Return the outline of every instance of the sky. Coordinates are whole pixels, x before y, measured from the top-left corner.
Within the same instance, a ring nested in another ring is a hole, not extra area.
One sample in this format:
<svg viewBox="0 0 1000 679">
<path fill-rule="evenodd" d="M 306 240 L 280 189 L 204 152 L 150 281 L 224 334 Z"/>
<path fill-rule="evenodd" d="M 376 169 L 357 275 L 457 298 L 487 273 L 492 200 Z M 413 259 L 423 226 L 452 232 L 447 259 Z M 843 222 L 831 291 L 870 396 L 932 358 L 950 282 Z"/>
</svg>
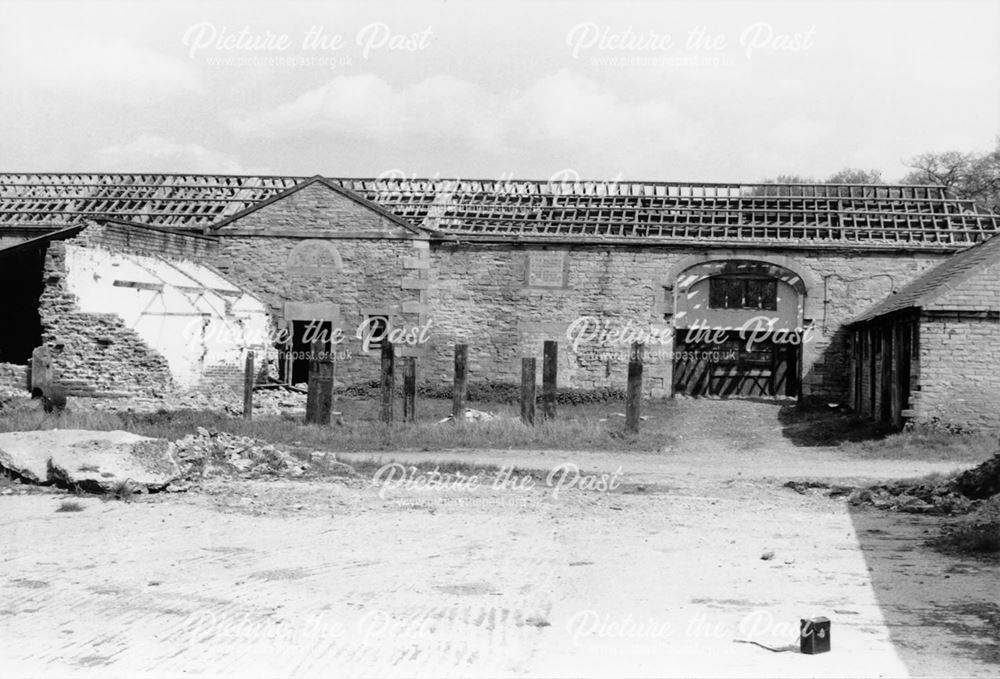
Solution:
<svg viewBox="0 0 1000 679">
<path fill-rule="evenodd" d="M 822 178 L 846 167 L 876 169 L 890 182 L 905 175 L 907 161 L 920 153 L 951 150 L 978 152 L 996 147 L 1000 126 L 1000 0 L 909 1 L 905 0 L 760 2 L 411 0 L 396 2 L 201 2 L 0 0 L 0 172 L 126 172 L 547 179 L 753 182 L 787 173 Z"/>
</svg>

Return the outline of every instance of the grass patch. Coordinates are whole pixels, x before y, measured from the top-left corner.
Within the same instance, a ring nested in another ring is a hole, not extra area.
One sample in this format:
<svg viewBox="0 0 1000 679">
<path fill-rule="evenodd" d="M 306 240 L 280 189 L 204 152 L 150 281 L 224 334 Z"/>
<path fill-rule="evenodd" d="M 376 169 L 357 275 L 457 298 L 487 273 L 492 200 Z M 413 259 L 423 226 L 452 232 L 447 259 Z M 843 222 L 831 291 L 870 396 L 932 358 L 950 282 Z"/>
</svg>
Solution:
<svg viewBox="0 0 1000 679">
<path fill-rule="evenodd" d="M 972 463 L 981 462 L 996 453 L 997 442 L 992 438 L 981 434 L 956 433 L 930 428 L 915 428 L 886 436 L 882 439 L 842 443 L 839 449 L 848 454 L 866 458 L 932 461 L 947 460 L 959 463 L 967 462 Z"/>
<path fill-rule="evenodd" d="M 498 420 L 437 424 L 451 412 L 450 400 L 426 398 L 418 401 L 418 421 L 412 424 L 397 422 L 386 424 L 378 421 L 379 403 L 373 400 L 346 398 L 337 402 L 335 408 L 343 413 L 344 425 L 320 426 L 303 424 L 301 414 L 257 415 L 251 422 L 218 411 L 182 410 L 147 413 L 119 413 L 75 410 L 56 415 L 29 408 L 0 412 L 0 432 L 55 429 L 124 430 L 146 436 L 176 440 L 192 433 L 198 427 L 295 447 L 334 452 L 427 451 L 457 449 L 526 449 L 636 451 L 657 451 L 676 443 L 678 427 L 672 416 L 675 404 L 669 401 L 648 401 L 643 404 L 644 421 L 638 434 L 625 433 L 624 428 L 624 402 L 612 400 L 605 402 L 558 406 L 556 419 L 527 426 L 520 422 L 517 408 L 503 403 L 476 403 L 473 407 L 498 414 Z"/>
<path fill-rule="evenodd" d="M 944 527 L 941 534 L 929 541 L 931 545 L 943 551 L 991 557 L 1000 556 L 1000 493 L 984 500 L 973 512 L 953 523 Z"/>
<path fill-rule="evenodd" d="M 55 511 L 58 512 L 80 512 L 84 510 L 83 506 L 80 502 L 72 500 L 63 500 Z"/>
<path fill-rule="evenodd" d="M 250 422 L 220 413 L 188 410 L 141 415 L 122 415 L 114 426 L 146 436 L 171 439 L 181 438 L 199 427 L 296 447 L 334 452 L 427 451 L 455 449 L 525 449 L 624 450 L 657 451 L 675 441 L 676 423 L 671 422 L 668 403 L 649 404 L 644 410 L 648 417 L 638 434 L 624 433 L 623 405 L 591 404 L 559 407 L 556 420 L 538 422 L 534 427 L 520 422 L 513 408 L 499 404 L 480 404 L 480 409 L 496 412 L 500 419 L 471 423 L 437 423 L 450 413 L 450 401 L 425 400 L 417 403 L 424 416 L 416 422 L 384 424 L 376 419 L 378 402 L 363 401 L 337 402 L 346 424 L 327 426 L 305 425 L 298 416 L 294 420 L 283 416 L 257 416 Z"/>
<path fill-rule="evenodd" d="M 16 409 L 0 411 L 0 432 L 25 431 L 60 429 L 81 429 L 105 431 L 118 429 L 122 429 L 122 419 L 114 413 L 93 411 L 65 411 L 61 413 L 46 413 L 40 408 L 20 408 Z"/>
<path fill-rule="evenodd" d="M 1000 522 L 988 523 L 960 525 L 952 528 L 932 541 L 932 545 L 944 551 L 950 551 L 978 555 L 1000 555 Z"/>
<path fill-rule="evenodd" d="M 138 492 L 137 487 L 131 480 L 128 479 L 114 483 L 101 498 L 106 501 L 116 500 L 128 503 L 134 500 L 135 496 Z"/>
</svg>

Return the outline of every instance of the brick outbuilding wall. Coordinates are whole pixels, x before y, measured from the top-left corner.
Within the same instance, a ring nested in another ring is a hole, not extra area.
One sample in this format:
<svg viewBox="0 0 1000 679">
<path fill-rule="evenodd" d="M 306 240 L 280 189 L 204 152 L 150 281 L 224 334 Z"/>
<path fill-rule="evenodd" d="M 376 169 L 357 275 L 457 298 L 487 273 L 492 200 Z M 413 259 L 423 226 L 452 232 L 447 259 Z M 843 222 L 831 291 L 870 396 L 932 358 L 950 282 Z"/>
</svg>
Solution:
<svg viewBox="0 0 1000 679">
<path fill-rule="evenodd" d="M 1000 429 L 1000 329 L 1000 321 L 987 319 L 931 318 L 920 322 L 920 347 L 919 390 L 913 393 L 915 421 L 924 422 L 934 420 L 971 429 Z"/>
<path fill-rule="evenodd" d="M 915 398 L 916 418 L 923 421 L 936 417 L 943 421 L 972 428 L 1000 428 L 1000 309 L 1000 260 L 974 271 L 924 307 L 925 316 L 920 322 L 920 389 Z"/>
</svg>

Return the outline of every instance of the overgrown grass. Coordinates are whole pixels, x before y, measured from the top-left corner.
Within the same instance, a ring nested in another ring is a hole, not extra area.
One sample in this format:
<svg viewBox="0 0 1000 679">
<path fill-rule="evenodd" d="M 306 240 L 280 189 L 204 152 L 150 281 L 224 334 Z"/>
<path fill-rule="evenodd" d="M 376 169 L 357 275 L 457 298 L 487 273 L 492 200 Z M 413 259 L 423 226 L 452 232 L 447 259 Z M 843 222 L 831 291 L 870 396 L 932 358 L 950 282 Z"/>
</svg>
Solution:
<svg viewBox="0 0 1000 679">
<path fill-rule="evenodd" d="M 422 420 L 412 424 L 397 422 L 386 424 L 375 419 L 378 405 L 368 402 L 337 403 L 346 424 L 328 426 L 304 425 L 299 418 L 257 415 L 251 422 L 213 412 L 189 411 L 162 412 L 149 415 L 123 415 L 108 423 L 98 418 L 95 424 L 124 429 L 146 436 L 175 439 L 191 434 L 198 427 L 294 446 L 333 452 L 373 452 L 394 450 L 427 451 L 454 449 L 577 449 L 657 451 L 674 442 L 676 426 L 670 419 L 667 405 L 658 404 L 650 410 L 637 435 L 624 432 L 624 404 L 560 406 L 555 420 L 537 422 L 535 426 L 523 425 L 512 408 L 496 404 L 492 408 L 482 403 L 479 408 L 497 413 L 499 419 L 479 422 L 437 423 L 450 412 L 450 403 L 424 400 Z"/>
<path fill-rule="evenodd" d="M 72 500 L 63 500 L 55 511 L 58 512 L 80 512 L 84 510 L 83 505 L 79 502 Z"/>
<path fill-rule="evenodd" d="M 933 540 L 933 545 L 943 550 L 979 555 L 995 555 L 1000 554 L 1000 523 L 962 525 L 952 529 Z"/>
<path fill-rule="evenodd" d="M 974 463 L 981 462 L 993 455 L 997 449 L 997 443 L 994 438 L 983 434 L 960 434 L 929 428 L 916 427 L 910 430 L 888 435 L 880 439 L 842 443 L 839 450 L 863 458 L 872 458 L 906 460 L 953 460 L 958 463 Z"/>
<path fill-rule="evenodd" d="M 941 535 L 930 541 L 933 546 L 944 551 L 949 551 L 981 556 L 1000 557 L 1000 496 L 993 496 L 985 501 L 973 512 L 944 529 Z"/>
<path fill-rule="evenodd" d="M 173 440 L 189 435 L 198 427 L 289 445 L 334 452 L 356 452 L 394 450 L 495 449 L 579 449 L 657 451 L 675 442 L 677 426 L 670 418 L 670 402 L 644 403 L 644 420 L 638 434 L 627 434 L 624 429 L 624 403 L 614 401 L 576 405 L 558 405 L 556 419 L 542 422 L 540 412 L 536 413 L 536 426 L 522 424 L 514 407 L 497 403 L 476 403 L 475 408 L 496 413 L 499 419 L 479 422 L 437 423 L 451 412 L 451 402 L 443 399 L 425 399 L 418 402 L 418 422 L 407 424 L 397 421 L 389 425 L 378 421 L 378 402 L 346 398 L 335 406 L 342 413 L 345 424 L 326 426 L 304 425 L 301 415 L 256 415 L 251 422 L 216 411 L 183 410 L 141 414 L 83 411 L 74 410 L 58 415 L 45 413 L 35 407 L 0 411 L 0 432 L 51 429 L 127 430 L 142 435 Z"/>
<path fill-rule="evenodd" d="M 123 421 L 119 416 L 113 413 L 93 411 L 65 411 L 59 414 L 53 413 L 46 413 L 40 408 L 18 408 L 0 411 L 0 432 L 58 429 L 84 429 L 105 431 L 109 430 L 122 429 Z"/>
</svg>

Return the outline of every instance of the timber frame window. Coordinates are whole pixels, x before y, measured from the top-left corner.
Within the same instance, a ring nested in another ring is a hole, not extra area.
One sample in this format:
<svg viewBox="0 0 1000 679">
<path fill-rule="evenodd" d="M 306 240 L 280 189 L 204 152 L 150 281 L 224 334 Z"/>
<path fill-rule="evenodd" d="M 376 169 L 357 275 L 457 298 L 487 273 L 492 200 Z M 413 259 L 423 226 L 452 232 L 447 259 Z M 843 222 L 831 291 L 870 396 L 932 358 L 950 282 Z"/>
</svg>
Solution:
<svg viewBox="0 0 1000 679">
<path fill-rule="evenodd" d="M 709 308 L 718 309 L 765 310 L 777 310 L 777 280 L 772 278 L 734 277 L 728 276 L 716 276 L 709 279 Z"/>
</svg>

